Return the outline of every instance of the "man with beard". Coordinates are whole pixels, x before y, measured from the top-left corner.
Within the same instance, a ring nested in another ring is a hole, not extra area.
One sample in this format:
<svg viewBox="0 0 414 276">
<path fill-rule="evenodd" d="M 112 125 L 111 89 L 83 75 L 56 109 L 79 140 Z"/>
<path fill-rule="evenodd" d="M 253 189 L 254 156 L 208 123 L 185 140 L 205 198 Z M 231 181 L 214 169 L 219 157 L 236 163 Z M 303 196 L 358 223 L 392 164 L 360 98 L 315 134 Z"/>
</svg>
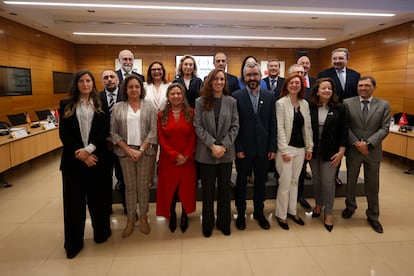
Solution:
<svg viewBox="0 0 414 276">
<path fill-rule="evenodd" d="M 121 85 L 124 78 L 130 75 L 135 75 L 139 76 L 142 80 L 144 83 L 146 78 L 142 75 L 133 71 L 134 56 L 132 52 L 129 50 L 122 50 L 119 52 L 119 56 L 118 58 L 121 65 L 120 69 L 116 71 L 120 83 Z"/>
<path fill-rule="evenodd" d="M 238 213 L 236 221 L 236 228 L 240 230 L 244 230 L 246 226 L 245 220 L 246 202 L 246 192 L 247 178 L 252 169 L 255 176 L 254 183 L 254 217 L 258 222 L 261 228 L 265 229 L 269 229 L 270 225 L 263 212 L 265 196 L 265 184 L 268 165 L 269 160 L 275 159 L 276 146 L 275 98 L 269 91 L 260 88 L 261 74 L 260 66 L 254 62 L 246 64 L 243 70 L 243 77 L 247 87 L 232 94 L 237 100 L 237 104 L 239 117 L 239 132 L 235 142 L 236 154 L 236 161 L 237 177 L 235 189 L 235 201 Z"/>
</svg>

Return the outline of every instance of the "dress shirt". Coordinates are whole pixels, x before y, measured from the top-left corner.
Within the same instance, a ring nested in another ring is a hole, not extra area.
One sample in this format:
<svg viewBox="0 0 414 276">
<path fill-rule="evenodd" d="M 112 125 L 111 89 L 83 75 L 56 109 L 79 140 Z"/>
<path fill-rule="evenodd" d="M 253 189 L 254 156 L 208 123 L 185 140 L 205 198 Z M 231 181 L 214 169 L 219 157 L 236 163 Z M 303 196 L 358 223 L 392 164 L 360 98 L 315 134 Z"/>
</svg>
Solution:
<svg viewBox="0 0 414 276">
<path fill-rule="evenodd" d="M 89 98 L 89 103 L 88 103 L 81 98 L 79 102 L 78 103 L 76 110 L 76 114 L 79 125 L 82 140 L 84 147 L 84 149 L 90 153 L 94 152 L 96 148 L 96 146 L 92 144 L 88 144 L 89 140 L 89 135 L 91 127 L 94 114 L 94 109 L 93 100 Z"/>
<path fill-rule="evenodd" d="M 252 103 L 253 109 L 256 114 L 257 114 L 258 110 L 259 101 L 260 95 L 260 88 L 259 91 L 258 90 L 257 95 L 254 95 L 251 90 L 247 87 L 246 88 L 247 90 L 251 101 Z"/>
</svg>

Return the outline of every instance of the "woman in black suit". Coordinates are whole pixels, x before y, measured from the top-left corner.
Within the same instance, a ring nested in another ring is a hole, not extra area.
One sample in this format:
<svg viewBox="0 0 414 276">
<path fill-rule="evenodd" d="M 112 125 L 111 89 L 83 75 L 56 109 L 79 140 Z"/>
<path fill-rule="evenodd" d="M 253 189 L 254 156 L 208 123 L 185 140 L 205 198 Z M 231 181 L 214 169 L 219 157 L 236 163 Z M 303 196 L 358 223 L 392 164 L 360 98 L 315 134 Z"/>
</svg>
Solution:
<svg viewBox="0 0 414 276">
<path fill-rule="evenodd" d="M 322 207 L 324 207 L 324 226 L 330 232 L 333 228 L 333 221 L 332 212 L 335 195 L 335 178 L 336 168 L 339 166 L 344 154 L 347 143 L 348 134 L 347 133 L 346 112 L 344 106 L 339 103 L 335 91 L 335 86 L 333 80 L 329 78 L 320 78 L 315 83 L 312 90 L 310 110 L 313 134 L 314 149 L 313 150 L 313 157 L 310 162 L 313 176 L 312 176 L 316 205 L 313 211 L 312 217 L 319 217 L 321 213 Z"/>
<path fill-rule="evenodd" d="M 111 176 L 108 164 L 108 155 L 106 139 L 109 135 L 109 112 L 102 107 L 99 94 L 96 89 L 94 77 L 90 71 L 80 70 L 74 74 L 69 90 L 69 96 L 60 102 L 60 110 L 61 118 L 59 126 L 59 133 L 63 146 L 60 169 L 62 172 L 63 186 L 65 245 L 67 258 L 74 258 L 83 247 L 83 242 L 86 214 L 86 201 L 88 206 L 92 224 L 95 243 L 105 242 L 111 234 L 108 206 L 108 195 L 105 189 L 111 182 Z"/>
</svg>

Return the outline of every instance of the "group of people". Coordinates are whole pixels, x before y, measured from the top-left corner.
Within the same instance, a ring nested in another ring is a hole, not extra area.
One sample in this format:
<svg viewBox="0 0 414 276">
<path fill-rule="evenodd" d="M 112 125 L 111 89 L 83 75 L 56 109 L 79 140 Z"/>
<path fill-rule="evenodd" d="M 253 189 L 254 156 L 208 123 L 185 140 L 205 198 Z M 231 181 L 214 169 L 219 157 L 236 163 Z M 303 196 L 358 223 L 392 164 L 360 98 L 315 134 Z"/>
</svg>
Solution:
<svg viewBox="0 0 414 276">
<path fill-rule="evenodd" d="M 264 213 L 265 187 L 270 161 L 274 160 L 278 179 L 275 213 L 276 220 L 282 229 L 289 230 L 288 217 L 301 226 L 306 223 L 297 215 L 297 200 L 303 197 L 303 176 L 306 172 L 306 160 L 310 163 L 316 204 L 311 217 L 319 217 L 323 211 L 325 228 L 331 232 L 333 228 L 332 212 L 335 195 L 335 180 L 343 155 L 347 154 L 347 192 L 346 207 L 341 216 L 349 219 L 356 209 L 355 190 L 361 164 L 364 164 L 365 185 L 368 201 L 367 218 L 373 229 L 382 234 L 382 227 L 378 220 L 379 165 L 381 160 L 381 142 L 388 133 L 390 110 L 388 102 L 372 97 L 377 82 L 371 77 L 360 77 L 358 73 L 346 67 L 349 56 L 348 49 L 340 48 L 332 51 L 332 67 L 320 73 L 317 80 L 308 76 L 310 61 L 308 57 L 300 57 L 298 63 L 290 66 L 286 78 L 280 77 L 280 64 L 276 58 L 268 61 L 269 76 L 263 79 L 259 64 L 253 56 L 245 57 L 240 79 L 226 72 L 227 58 L 223 52 L 214 56 L 214 68 L 204 81 L 197 77 L 197 63 L 192 55 L 184 55 L 180 62 L 176 79 L 170 84 L 166 82 L 164 65 L 159 60 L 150 64 L 146 78 L 132 71 L 134 56 L 129 50 L 120 51 L 119 59 L 122 68 L 117 71 L 105 69 L 101 75 L 104 90 L 98 93 L 94 77 L 89 70 L 80 70 L 74 74 L 68 97 L 60 102 L 61 121 L 59 127 L 63 147 L 61 167 L 63 182 L 65 247 L 68 258 L 74 258 L 83 247 L 86 205 L 90 214 L 96 243 L 103 243 L 111 236 L 110 219 L 112 208 L 112 171 L 122 185 L 123 203 L 128 220 L 121 236 L 126 239 L 133 233 L 138 220 L 141 233 L 148 234 L 152 230 L 148 221 L 149 191 L 157 172 L 156 215 L 168 218 L 171 233 L 177 229 L 176 202 L 181 202 L 180 230 L 184 233 L 188 227 L 188 214 L 195 211 L 197 181 L 200 180 L 202 188 L 202 234 L 210 238 L 215 227 L 225 235 L 231 235 L 231 176 L 234 163 L 237 173 L 234 194 L 237 211 L 236 228 L 243 231 L 246 227 L 246 188 L 249 177 L 253 176 L 253 216 L 261 228 L 269 230 L 270 224 Z M 214 210 L 215 198 L 217 202 L 216 214 Z"/>
</svg>

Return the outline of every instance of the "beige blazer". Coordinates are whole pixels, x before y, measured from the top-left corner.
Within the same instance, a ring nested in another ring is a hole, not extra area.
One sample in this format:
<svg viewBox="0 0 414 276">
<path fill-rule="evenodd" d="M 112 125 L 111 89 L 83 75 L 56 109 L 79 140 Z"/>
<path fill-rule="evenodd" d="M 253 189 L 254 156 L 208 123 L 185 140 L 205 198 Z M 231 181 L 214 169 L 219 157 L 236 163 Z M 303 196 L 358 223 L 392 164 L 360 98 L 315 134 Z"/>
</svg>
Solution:
<svg viewBox="0 0 414 276">
<path fill-rule="evenodd" d="M 152 155 L 156 154 L 157 150 L 157 113 L 151 102 L 150 102 L 142 98 L 140 107 L 141 113 L 140 120 L 141 136 L 141 140 L 150 144 L 150 147 L 145 151 L 145 155 Z M 115 146 L 114 148 L 114 152 L 117 156 L 122 157 L 126 156 L 126 153 L 120 148 L 116 145 L 121 141 L 127 141 L 128 134 L 127 129 L 127 119 L 128 107 L 129 103 L 127 101 L 117 102 L 114 108 L 111 115 L 111 128 L 110 132 L 112 140 Z"/>
<path fill-rule="evenodd" d="M 294 113 L 294 109 L 289 97 L 290 96 L 285 96 L 276 101 L 276 109 L 277 131 L 277 142 L 278 150 L 283 154 L 287 154 L 288 145 L 291 138 L 292 131 L 293 125 Z M 303 133 L 303 137 L 305 145 L 305 149 L 308 153 L 313 151 L 313 139 L 312 134 L 311 119 L 310 115 L 309 106 L 306 100 L 299 100 L 300 111 L 304 119 Z"/>
</svg>

